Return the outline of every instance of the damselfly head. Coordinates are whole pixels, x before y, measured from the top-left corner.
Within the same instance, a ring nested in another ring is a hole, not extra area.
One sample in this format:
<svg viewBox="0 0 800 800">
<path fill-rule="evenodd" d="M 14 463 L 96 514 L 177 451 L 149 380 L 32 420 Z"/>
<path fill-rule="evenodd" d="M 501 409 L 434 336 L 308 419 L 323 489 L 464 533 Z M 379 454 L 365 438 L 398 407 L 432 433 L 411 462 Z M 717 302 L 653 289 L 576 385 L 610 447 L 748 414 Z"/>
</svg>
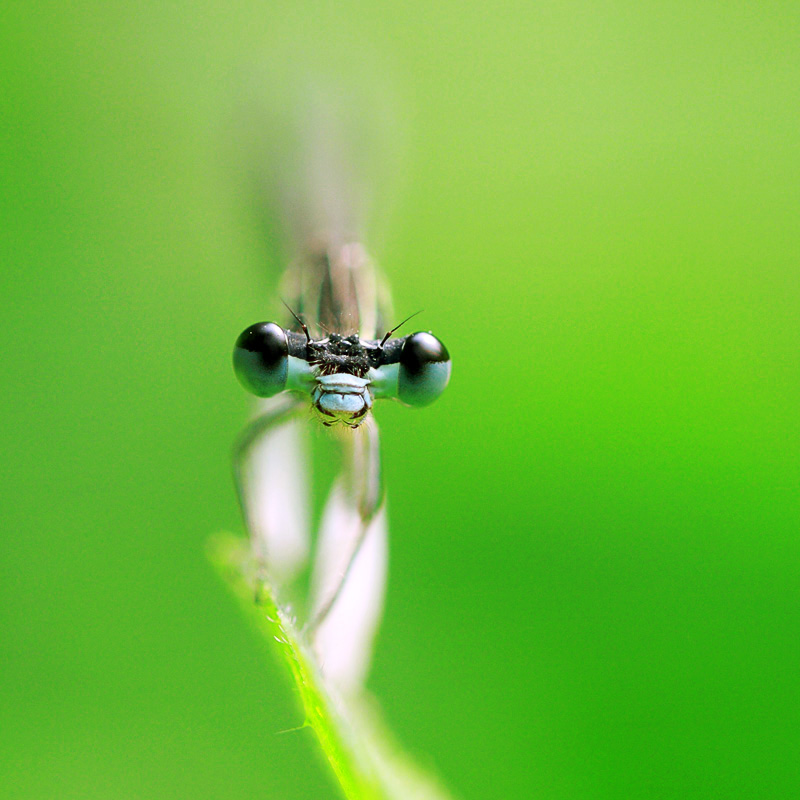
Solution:
<svg viewBox="0 0 800 800">
<path fill-rule="evenodd" d="M 262 322 L 249 327 L 238 337 L 233 354 L 234 369 L 244 388 L 259 397 L 271 397 L 284 391 L 300 392 L 309 396 L 316 415 L 325 426 L 340 424 L 355 428 L 365 420 L 372 407 L 373 399 L 392 398 L 410 406 L 424 406 L 433 402 L 443 391 L 449 381 L 451 366 L 449 354 L 443 343 L 429 332 L 418 332 L 405 337 L 362 341 L 357 335 L 343 336 L 333 333 L 322 339 L 314 340 L 305 332 L 301 334 L 286 330 L 271 322 Z"/>
</svg>

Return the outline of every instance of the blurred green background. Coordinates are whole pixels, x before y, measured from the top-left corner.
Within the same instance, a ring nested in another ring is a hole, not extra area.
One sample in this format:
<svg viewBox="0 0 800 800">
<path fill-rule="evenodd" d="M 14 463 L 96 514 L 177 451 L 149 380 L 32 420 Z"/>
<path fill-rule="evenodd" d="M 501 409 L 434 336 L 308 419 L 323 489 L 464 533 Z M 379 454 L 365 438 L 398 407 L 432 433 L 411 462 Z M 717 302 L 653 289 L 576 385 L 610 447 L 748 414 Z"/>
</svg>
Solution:
<svg viewBox="0 0 800 800">
<path fill-rule="evenodd" d="M 392 532 L 389 596 L 370 683 L 400 739 L 464 798 L 786 798 L 800 796 L 799 281 L 800 191 L 800 10 L 796 3 L 563 2 L 478 4 L 410 2 L 233 3 L 12 3 L 3 10 L 2 77 L 2 544 L 0 560 L 0 794 L 5 798 L 334 798 L 336 791 L 307 731 L 277 734 L 302 722 L 282 665 L 260 645 L 204 558 L 204 542 L 217 529 L 241 530 L 227 463 L 229 448 L 250 407 L 230 368 L 231 345 L 243 326 L 280 313 L 263 267 L 267 251 L 230 164 L 236 87 L 254 62 L 325 40 L 347 57 L 365 42 L 386 61 L 411 114 L 405 182 L 381 256 L 402 312 L 425 308 L 424 323 L 444 339 L 455 361 L 453 382 L 442 400 L 423 412 L 380 406 Z"/>
</svg>

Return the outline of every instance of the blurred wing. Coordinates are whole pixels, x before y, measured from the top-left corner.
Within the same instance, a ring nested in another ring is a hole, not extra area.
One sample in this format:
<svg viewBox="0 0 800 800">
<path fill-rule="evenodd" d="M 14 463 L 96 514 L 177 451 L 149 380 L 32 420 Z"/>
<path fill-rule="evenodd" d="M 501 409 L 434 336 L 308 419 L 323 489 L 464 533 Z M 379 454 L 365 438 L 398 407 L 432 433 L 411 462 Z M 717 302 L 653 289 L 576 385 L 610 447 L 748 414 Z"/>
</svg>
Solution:
<svg viewBox="0 0 800 800">
<path fill-rule="evenodd" d="M 250 166 L 247 171 L 258 217 L 262 220 L 284 266 L 299 255 L 352 242 L 373 242 L 398 191 L 400 129 L 396 102 L 369 71 L 351 78 L 322 71 L 313 75 L 308 67 L 288 76 L 289 64 L 280 75 L 274 67 L 254 81 L 245 98 L 245 153 Z"/>
<path fill-rule="evenodd" d="M 307 562 L 309 550 L 309 486 L 310 480 L 304 424 L 302 420 L 293 418 L 268 432 L 254 447 L 248 465 L 247 514 L 250 524 L 254 552 L 267 567 L 271 580 L 279 589 L 288 586 Z"/>
</svg>

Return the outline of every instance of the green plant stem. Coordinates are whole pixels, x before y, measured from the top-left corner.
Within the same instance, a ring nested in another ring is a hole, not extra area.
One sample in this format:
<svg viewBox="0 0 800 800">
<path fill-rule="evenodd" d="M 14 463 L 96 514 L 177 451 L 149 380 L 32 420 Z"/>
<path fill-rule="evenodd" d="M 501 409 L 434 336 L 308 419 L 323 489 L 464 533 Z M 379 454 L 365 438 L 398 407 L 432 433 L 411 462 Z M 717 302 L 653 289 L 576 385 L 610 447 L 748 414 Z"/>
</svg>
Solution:
<svg viewBox="0 0 800 800">
<path fill-rule="evenodd" d="M 381 790 L 377 779 L 372 773 L 365 754 L 359 753 L 354 733 L 336 708 L 332 698 L 314 664 L 314 658 L 302 641 L 292 621 L 278 606 L 268 584 L 254 575 L 249 580 L 247 565 L 249 558 L 248 548 L 238 537 L 222 535 L 212 539 L 209 551 L 211 561 L 239 601 L 241 608 L 262 635 L 276 645 L 281 658 L 290 669 L 305 715 L 305 725 L 313 729 L 323 753 L 335 775 L 347 800 L 383 800 L 386 796 Z"/>
<path fill-rule="evenodd" d="M 291 617 L 276 601 L 268 583 L 260 577 L 252 561 L 247 544 L 241 539 L 229 534 L 220 534 L 209 542 L 209 558 L 257 630 L 277 651 L 282 661 L 288 666 L 305 715 L 304 727 L 310 727 L 347 800 L 450 800 L 450 796 L 399 747 L 383 722 L 377 707 L 364 692 L 341 699 L 325 681 L 316 663 L 316 659 L 304 642 Z"/>
</svg>

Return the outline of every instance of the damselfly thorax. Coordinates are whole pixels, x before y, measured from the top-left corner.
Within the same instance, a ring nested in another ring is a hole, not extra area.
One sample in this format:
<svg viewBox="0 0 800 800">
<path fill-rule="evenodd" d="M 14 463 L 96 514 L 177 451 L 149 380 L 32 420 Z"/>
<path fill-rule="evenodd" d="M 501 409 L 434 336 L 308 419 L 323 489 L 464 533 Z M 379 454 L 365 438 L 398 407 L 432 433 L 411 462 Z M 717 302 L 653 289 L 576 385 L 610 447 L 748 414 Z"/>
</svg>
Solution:
<svg viewBox="0 0 800 800">
<path fill-rule="evenodd" d="M 391 326 L 391 299 L 387 284 L 364 246 L 358 242 L 331 243 L 329 237 L 317 236 L 287 268 L 281 287 L 284 297 L 293 308 L 312 328 L 317 327 L 324 333 L 336 332 L 344 336 L 355 334 L 366 340 L 382 336 Z"/>
</svg>

